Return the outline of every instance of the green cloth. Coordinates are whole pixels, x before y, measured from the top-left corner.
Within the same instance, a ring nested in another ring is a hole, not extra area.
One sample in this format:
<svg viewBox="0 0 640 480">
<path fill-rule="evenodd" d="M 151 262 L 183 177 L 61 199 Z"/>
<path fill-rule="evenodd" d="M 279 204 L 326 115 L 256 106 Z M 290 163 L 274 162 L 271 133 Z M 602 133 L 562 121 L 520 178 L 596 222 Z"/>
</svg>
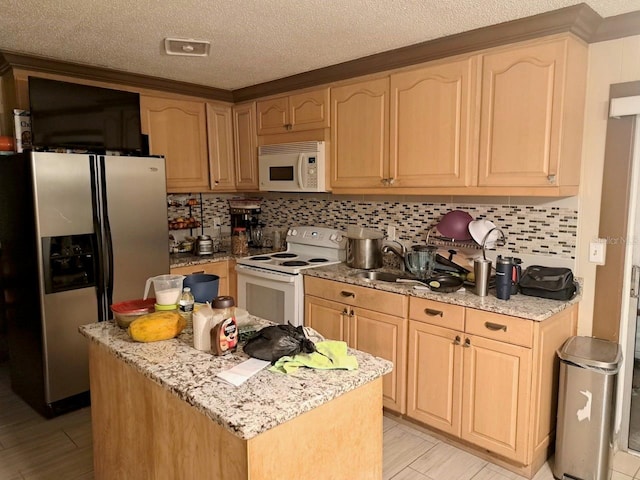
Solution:
<svg viewBox="0 0 640 480">
<path fill-rule="evenodd" d="M 354 370 L 358 368 L 358 363 L 356 357 L 347 354 L 347 342 L 328 340 L 315 343 L 317 351 L 310 354 L 305 353 L 301 353 L 294 356 L 285 356 L 280 358 L 269 370 L 276 372 L 288 374 L 296 371 L 300 367 L 305 367 L 319 369 L 339 369 Z"/>
</svg>

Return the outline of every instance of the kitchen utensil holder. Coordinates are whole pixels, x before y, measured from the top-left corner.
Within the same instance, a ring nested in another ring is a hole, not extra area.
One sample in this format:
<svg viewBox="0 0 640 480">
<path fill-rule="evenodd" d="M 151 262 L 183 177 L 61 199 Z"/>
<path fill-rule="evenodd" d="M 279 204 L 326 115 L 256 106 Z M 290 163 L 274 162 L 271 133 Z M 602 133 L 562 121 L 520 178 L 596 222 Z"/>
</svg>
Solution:
<svg viewBox="0 0 640 480">
<path fill-rule="evenodd" d="M 496 244 L 497 243 L 501 240 L 502 242 L 501 246 L 507 245 L 506 244 L 506 238 L 504 234 L 501 229 L 500 229 L 496 227 L 488 231 L 485 235 L 482 241 L 482 245 L 481 246 L 484 260 L 487 260 L 486 255 L 486 245 L 488 237 L 490 236 L 492 232 L 496 231 L 500 233 L 502 239 L 496 240 Z"/>
</svg>

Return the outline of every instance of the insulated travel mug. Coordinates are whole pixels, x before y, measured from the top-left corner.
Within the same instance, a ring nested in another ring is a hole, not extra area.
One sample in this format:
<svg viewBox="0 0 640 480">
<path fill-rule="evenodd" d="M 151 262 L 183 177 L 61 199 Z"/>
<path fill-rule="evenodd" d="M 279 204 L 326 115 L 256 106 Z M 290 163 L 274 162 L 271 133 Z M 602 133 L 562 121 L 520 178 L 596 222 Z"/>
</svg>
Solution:
<svg viewBox="0 0 640 480">
<path fill-rule="evenodd" d="M 513 259 L 510 257 L 503 257 L 499 255 L 496 260 L 496 296 L 498 299 L 509 300 L 511 295 L 512 276 L 513 268 Z"/>
<path fill-rule="evenodd" d="M 475 288 L 475 293 L 479 296 L 488 296 L 489 283 L 491 271 L 491 267 L 492 263 L 491 260 L 483 259 L 475 259 L 474 262 Z"/>
</svg>

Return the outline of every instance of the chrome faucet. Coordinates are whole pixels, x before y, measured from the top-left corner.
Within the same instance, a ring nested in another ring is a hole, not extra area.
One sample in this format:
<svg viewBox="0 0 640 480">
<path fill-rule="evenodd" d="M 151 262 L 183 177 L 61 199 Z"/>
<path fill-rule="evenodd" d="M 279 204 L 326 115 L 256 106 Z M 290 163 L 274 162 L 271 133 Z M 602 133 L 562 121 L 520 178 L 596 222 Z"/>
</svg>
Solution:
<svg viewBox="0 0 640 480">
<path fill-rule="evenodd" d="M 384 244 L 381 249 L 382 253 L 392 253 L 399 257 L 401 261 L 402 269 L 403 271 L 405 268 L 405 258 L 407 251 L 407 249 L 404 244 L 396 240 L 388 240 L 388 242 L 393 242 L 399 245 L 400 248 L 397 247 L 388 243 Z"/>
</svg>

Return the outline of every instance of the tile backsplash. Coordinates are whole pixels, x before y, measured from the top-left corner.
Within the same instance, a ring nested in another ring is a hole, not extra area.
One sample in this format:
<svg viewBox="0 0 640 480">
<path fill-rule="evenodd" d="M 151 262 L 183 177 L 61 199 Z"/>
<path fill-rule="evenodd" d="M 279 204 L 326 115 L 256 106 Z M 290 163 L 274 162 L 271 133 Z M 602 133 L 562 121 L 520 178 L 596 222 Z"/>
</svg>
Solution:
<svg viewBox="0 0 640 480">
<path fill-rule="evenodd" d="M 475 201 L 471 203 L 460 203 L 453 201 L 438 203 L 429 201 L 429 197 L 412 197 L 408 199 L 400 197 L 359 197 L 324 195 L 276 194 L 270 193 L 263 198 L 261 219 L 266 225 L 266 229 L 280 229 L 295 225 L 312 225 L 343 229 L 350 225 L 377 229 L 386 233 L 388 225 L 395 227 L 397 238 L 407 245 L 424 243 L 428 232 L 446 212 L 457 209 L 466 211 L 475 219 L 487 218 L 497 225 L 505 234 L 509 251 L 514 254 L 543 255 L 555 256 L 565 259 L 575 259 L 578 216 L 578 211 L 570 201 L 568 206 L 563 206 L 561 202 L 542 204 L 538 201 L 531 204 L 481 204 Z M 230 222 L 228 200 L 239 195 L 202 194 L 202 205 L 191 207 L 169 206 L 168 213 L 169 218 L 192 215 L 198 220 L 203 219 L 205 230 L 214 225 L 214 219 L 218 218 L 224 235 L 230 235 Z M 184 195 L 168 195 L 168 202 L 182 203 L 187 198 L 195 198 Z M 200 234 L 199 230 L 192 233 Z"/>
</svg>

